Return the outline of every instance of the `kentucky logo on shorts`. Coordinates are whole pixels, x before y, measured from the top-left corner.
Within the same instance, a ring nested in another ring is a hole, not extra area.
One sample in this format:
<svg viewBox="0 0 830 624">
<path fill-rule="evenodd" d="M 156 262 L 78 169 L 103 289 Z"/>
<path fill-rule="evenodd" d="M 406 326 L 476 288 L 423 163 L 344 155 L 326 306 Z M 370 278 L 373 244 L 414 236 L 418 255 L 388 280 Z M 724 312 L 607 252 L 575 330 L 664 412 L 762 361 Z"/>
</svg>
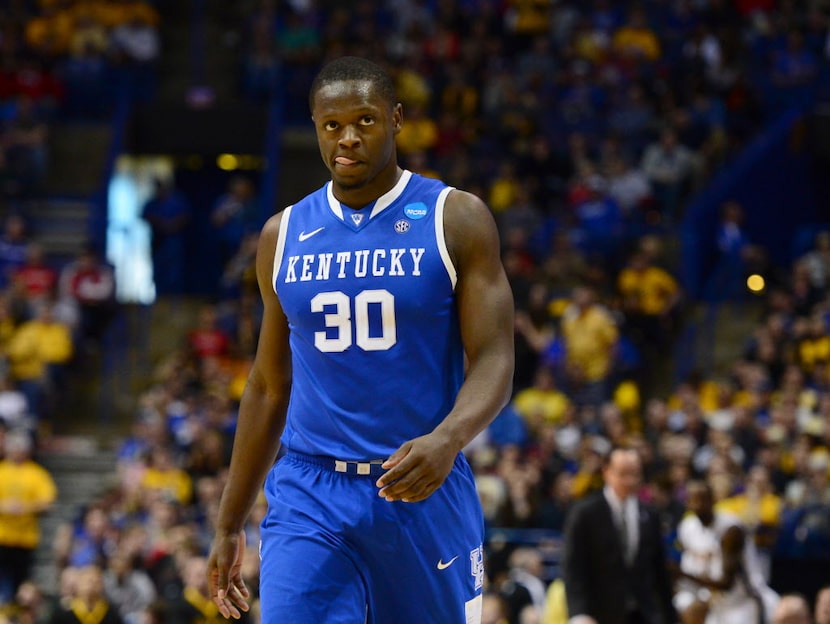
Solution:
<svg viewBox="0 0 830 624">
<path fill-rule="evenodd" d="M 477 590 L 483 587 L 484 572 L 483 551 L 483 545 L 480 545 L 470 552 L 471 574 L 475 580 L 475 589 Z"/>
</svg>

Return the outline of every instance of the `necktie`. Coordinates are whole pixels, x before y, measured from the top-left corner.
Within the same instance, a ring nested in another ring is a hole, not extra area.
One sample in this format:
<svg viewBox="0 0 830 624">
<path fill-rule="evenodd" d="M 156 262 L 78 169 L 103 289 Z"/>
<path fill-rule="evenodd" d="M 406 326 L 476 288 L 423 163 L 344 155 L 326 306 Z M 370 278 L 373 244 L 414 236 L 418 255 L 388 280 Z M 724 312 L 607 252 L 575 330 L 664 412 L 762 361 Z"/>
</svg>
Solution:
<svg viewBox="0 0 830 624">
<path fill-rule="evenodd" d="M 626 508 L 626 504 L 624 502 L 621 506 L 619 516 L 619 524 L 620 539 L 624 560 L 626 564 L 631 564 L 631 542 L 628 527 Z"/>
</svg>

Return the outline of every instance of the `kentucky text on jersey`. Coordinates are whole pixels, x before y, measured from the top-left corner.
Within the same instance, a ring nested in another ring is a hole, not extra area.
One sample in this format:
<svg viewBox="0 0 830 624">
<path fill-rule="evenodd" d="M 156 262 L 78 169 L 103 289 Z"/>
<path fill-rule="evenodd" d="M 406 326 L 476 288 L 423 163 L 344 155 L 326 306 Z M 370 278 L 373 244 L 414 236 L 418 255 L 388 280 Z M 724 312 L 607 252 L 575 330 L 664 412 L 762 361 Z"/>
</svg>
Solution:
<svg viewBox="0 0 830 624">
<path fill-rule="evenodd" d="M 327 281 L 333 279 L 364 278 L 370 275 L 376 277 L 386 276 L 391 277 L 421 276 L 420 263 L 425 251 L 424 247 L 412 248 L 368 249 L 315 254 L 293 255 L 287 258 L 285 283 L 313 281 Z"/>
</svg>

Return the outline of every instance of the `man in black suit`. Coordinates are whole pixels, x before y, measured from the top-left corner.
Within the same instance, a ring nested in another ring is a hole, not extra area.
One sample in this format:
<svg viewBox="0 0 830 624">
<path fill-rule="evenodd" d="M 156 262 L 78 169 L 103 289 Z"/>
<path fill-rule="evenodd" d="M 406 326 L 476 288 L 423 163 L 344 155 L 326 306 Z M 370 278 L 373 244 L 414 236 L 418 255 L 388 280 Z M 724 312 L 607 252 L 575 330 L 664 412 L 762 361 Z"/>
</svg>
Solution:
<svg viewBox="0 0 830 624">
<path fill-rule="evenodd" d="M 570 619 L 568 624 L 674 624 L 679 621 L 672 605 L 671 579 L 667 568 L 658 515 L 638 501 L 635 494 L 641 482 L 642 464 L 638 453 L 634 449 L 616 448 L 605 456 L 603 468 L 604 490 L 579 502 L 572 510 L 566 520 L 563 569 L 565 588 Z"/>
</svg>

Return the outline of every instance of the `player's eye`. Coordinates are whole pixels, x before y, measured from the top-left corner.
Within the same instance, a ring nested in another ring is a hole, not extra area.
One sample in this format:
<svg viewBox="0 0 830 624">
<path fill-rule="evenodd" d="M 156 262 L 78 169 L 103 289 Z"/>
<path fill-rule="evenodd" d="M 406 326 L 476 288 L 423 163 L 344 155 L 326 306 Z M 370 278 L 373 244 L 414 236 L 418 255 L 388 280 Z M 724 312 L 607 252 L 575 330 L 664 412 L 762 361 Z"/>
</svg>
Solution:
<svg viewBox="0 0 830 624">
<path fill-rule="evenodd" d="M 368 115 L 364 116 L 360 119 L 360 124 L 363 125 L 372 125 L 375 123 L 375 119 L 373 116 Z"/>
<path fill-rule="evenodd" d="M 323 127 L 325 130 L 330 131 L 337 129 L 338 125 L 337 122 L 333 121 L 328 121 L 324 122 Z"/>
</svg>

